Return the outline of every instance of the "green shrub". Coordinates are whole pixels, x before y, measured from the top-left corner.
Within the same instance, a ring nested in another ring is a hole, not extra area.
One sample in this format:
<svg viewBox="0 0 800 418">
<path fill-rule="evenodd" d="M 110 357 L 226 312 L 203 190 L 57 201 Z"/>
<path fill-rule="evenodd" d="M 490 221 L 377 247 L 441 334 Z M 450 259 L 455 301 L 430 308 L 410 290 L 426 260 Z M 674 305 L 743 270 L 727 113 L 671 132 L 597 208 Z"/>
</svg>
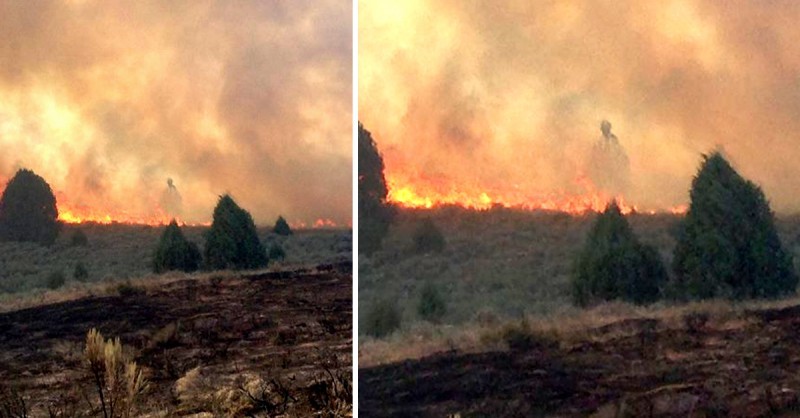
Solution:
<svg viewBox="0 0 800 418">
<path fill-rule="evenodd" d="M 276 243 L 274 243 L 270 246 L 269 253 L 269 259 L 272 260 L 284 260 L 286 256 L 285 249 L 284 251 L 283 247 Z"/>
<path fill-rule="evenodd" d="M 572 281 L 572 293 L 574 302 L 578 305 L 583 306 L 604 300 L 620 299 L 639 304 L 649 303 L 655 301 L 667 279 L 666 271 L 659 256 L 654 248 L 640 243 L 622 214 L 616 202 L 611 202 L 603 213 L 599 215 L 577 260 Z"/>
<path fill-rule="evenodd" d="M 286 236 L 292 235 L 293 233 L 289 225 L 285 219 L 281 216 L 279 216 L 275 223 L 273 230 L 274 233 L 279 235 Z"/>
<path fill-rule="evenodd" d="M 251 215 L 245 210 L 239 207 L 229 195 L 224 195 L 220 199 L 214 211 L 212 226 L 206 233 L 205 260 L 207 269 L 251 269 L 265 267 L 268 263 L 266 250 L 259 239 Z"/>
<path fill-rule="evenodd" d="M 445 247 L 445 240 L 443 235 L 430 218 L 426 218 L 421 221 L 413 235 L 413 240 L 414 250 L 419 253 L 442 252 Z"/>
<path fill-rule="evenodd" d="M 82 229 L 76 229 L 73 233 L 70 238 L 70 246 L 88 246 L 88 238 Z"/>
<path fill-rule="evenodd" d="M 28 241 L 35 242 L 45 245 L 52 245 L 58 235 L 60 225 L 57 220 L 58 212 L 56 206 L 56 200 L 50 187 L 44 179 L 28 169 L 20 169 L 8 183 L 0 199 L 0 239 L 8 241 Z"/>
<path fill-rule="evenodd" d="M 54 271 L 47 276 L 46 283 L 47 288 L 53 290 L 58 289 L 64 285 L 66 281 L 66 277 L 62 271 L 58 270 L 59 271 Z"/>
<path fill-rule="evenodd" d="M 196 271 L 200 265 L 201 258 L 199 250 L 196 244 L 187 240 L 177 222 L 173 219 L 163 232 L 160 239 L 153 258 L 153 271 L 156 273 L 162 273 L 166 271 L 177 270 L 188 272 Z"/>
<path fill-rule="evenodd" d="M 89 274 L 88 270 L 83 262 L 77 262 L 75 266 L 73 274 L 73 278 L 78 281 L 83 282 L 88 281 Z"/>
<path fill-rule="evenodd" d="M 446 312 L 446 304 L 438 289 L 432 282 L 427 282 L 422 288 L 419 301 L 417 308 L 417 312 L 422 319 L 432 322 L 439 322 Z"/>
<path fill-rule="evenodd" d="M 142 296 L 146 295 L 146 291 L 143 289 L 133 285 L 128 279 L 124 282 L 120 283 L 116 286 L 116 290 L 119 295 L 124 298 L 130 298 Z"/>
<path fill-rule="evenodd" d="M 394 300 L 386 299 L 375 302 L 367 312 L 365 319 L 365 333 L 376 338 L 382 338 L 389 335 L 399 328 L 401 323 L 401 316 Z"/>
<path fill-rule="evenodd" d="M 773 297 L 794 293 L 798 278 L 794 270 L 791 256 L 783 249 L 774 225 L 773 215 L 764 194 L 758 186 L 740 176 L 719 152 L 706 156 L 692 184 L 690 208 L 678 232 L 678 241 L 674 252 L 673 267 L 675 274 L 675 282 L 671 284 L 680 299 L 702 299 L 718 297 L 727 297 L 735 299 Z"/>
</svg>

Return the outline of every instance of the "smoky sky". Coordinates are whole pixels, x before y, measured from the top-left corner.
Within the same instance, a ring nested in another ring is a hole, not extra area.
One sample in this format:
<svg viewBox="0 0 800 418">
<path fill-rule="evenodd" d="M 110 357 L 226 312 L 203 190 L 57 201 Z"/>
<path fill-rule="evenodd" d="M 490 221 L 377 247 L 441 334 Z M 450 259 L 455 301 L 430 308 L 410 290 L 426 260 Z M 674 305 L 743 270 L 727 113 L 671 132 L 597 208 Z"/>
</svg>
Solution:
<svg viewBox="0 0 800 418">
<path fill-rule="evenodd" d="M 570 190 L 578 173 L 585 170 L 588 151 L 602 137 L 600 122 L 608 120 L 630 159 L 631 189 L 628 200 L 642 207 L 663 208 L 687 203 L 690 184 L 704 154 L 721 148 L 739 172 L 762 187 L 775 210 L 788 213 L 800 210 L 800 202 L 794 197 L 800 188 L 800 65 L 800 3 L 789 1 L 747 1 L 677 0 L 658 2 L 624 1 L 505 1 L 415 0 L 398 4 L 369 0 L 359 0 L 359 119 L 372 133 L 386 160 L 387 177 L 410 182 L 433 179 L 454 188 L 467 184 L 487 189 L 529 191 Z"/>
<path fill-rule="evenodd" d="M 159 203 L 170 177 L 180 192 L 183 216 L 187 221 L 208 222 L 219 195 L 229 193 L 262 224 L 271 224 L 280 213 L 291 222 L 313 223 L 319 217 L 347 225 L 351 218 L 352 112 L 352 3 L 347 0 L 284 1 L 47 1 L 0 1 L 0 176 L 8 178 L 20 167 L 30 168 L 45 178 L 69 203 L 146 216 Z"/>
</svg>

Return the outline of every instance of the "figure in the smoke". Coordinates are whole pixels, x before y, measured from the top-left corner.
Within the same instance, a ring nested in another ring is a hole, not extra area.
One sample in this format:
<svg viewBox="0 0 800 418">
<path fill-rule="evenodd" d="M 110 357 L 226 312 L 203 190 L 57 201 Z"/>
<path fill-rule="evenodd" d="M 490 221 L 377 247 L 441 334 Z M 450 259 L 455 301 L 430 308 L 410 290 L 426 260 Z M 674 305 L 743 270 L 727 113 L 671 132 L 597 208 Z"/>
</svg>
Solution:
<svg viewBox="0 0 800 418">
<path fill-rule="evenodd" d="M 630 167 L 627 155 L 619 142 L 617 137 L 611 131 L 612 126 L 609 121 L 603 120 L 601 124 L 602 137 L 594 144 L 590 157 L 589 166 L 589 174 L 591 179 L 599 189 L 614 196 L 626 195 L 630 186 Z"/>
<path fill-rule="evenodd" d="M 176 217 L 180 217 L 182 210 L 182 201 L 181 196 L 171 178 L 167 178 L 168 189 L 163 192 L 161 199 L 161 203 L 164 210 L 169 216 Z"/>
</svg>

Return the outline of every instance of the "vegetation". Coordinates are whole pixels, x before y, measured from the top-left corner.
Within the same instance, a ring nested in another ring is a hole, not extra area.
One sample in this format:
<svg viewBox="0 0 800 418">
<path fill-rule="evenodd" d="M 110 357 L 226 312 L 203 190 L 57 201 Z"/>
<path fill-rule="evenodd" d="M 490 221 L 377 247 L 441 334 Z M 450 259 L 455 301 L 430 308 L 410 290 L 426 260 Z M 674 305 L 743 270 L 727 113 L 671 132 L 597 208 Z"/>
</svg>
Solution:
<svg viewBox="0 0 800 418">
<path fill-rule="evenodd" d="M 83 262 L 78 262 L 75 266 L 73 273 L 73 278 L 78 281 L 83 282 L 87 281 L 89 277 L 89 273 L 88 270 Z"/>
<path fill-rule="evenodd" d="M 268 255 L 270 260 L 283 261 L 286 257 L 286 253 L 282 246 L 277 243 L 274 243 L 270 246 Z"/>
<path fill-rule="evenodd" d="M 8 241 L 28 241 L 35 242 L 45 245 L 51 245 L 57 238 L 59 231 L 58 214 L 56 206 L 56 200 L 50 187 L 44 179 L 28 169 L 20 169 L 8 183 L 0 199 L 0 239 Z"/>
<path fill-rule="evenodd" d="M 759 187 L 739 175 L 719 152 L 706 156 L 692 184 L 690 207 L 679 233 L 673 264 L 675 274 L 674 293 L 678 298 L 699 299 L 726 297 L 737 299 L 773 297 L 794 293 L 799 278 L 793 268 L 791 256 L 784 251 L 776 230 L 772 213 L 763 193 Z"/>
<path fill-rule="evenodd" d="M 51 273 L 47 278 L 46 285 L 48 289 L 54 290 L 59 288 L 63 286 L 66 282 L 66 278 L 63 271 L 59 270 Z"/>
<path fill-rule="evenodd" d="M 82 229 L 76 229 L 73 233 L 70 238 L 70 242 L 72 246 L 88 246 L 89 242 L 88 243 L 88 238 Z"/>
<path fill-rule="evenodd" d="M 420 222 L 414 234 L 413 239 L 414 250 L 418 253 L 442 252 L 444 250 L 446 242 L 442 233 L 436 226 L 434 222 L 429 218 L 426 218 Z"/>
<path fill-rule="evenodd" d="M 220 199 L 214 211 L 212 225 L 206 236 L 205 257 L 206 269 L 252 269 L 265 267 L 268 261 L 266 250 L 258 238 L 255 225 L 251 216 L 247 211 L 239 207 L 229 195 L 224 195 Z"/>
<path fill-rule="evenodd" d="M 388 191 L 384 176 L 384 162 L 370 133 L 359 122 L 358 129 L 358 180 L 359 252 L 369 256 L 380 248 L 382 242 L 388 231 L 392 218 L 392 210 L 386 201 Z"/>
<path fill-rule="evenodd" d="M 85 361 L 87 370 L 97 392 L 99 406 L 105 418 L 128 418 L 134 416 L 137 397 L 141 396 L 147 388 L 147 383 L 143 376 L 140 368 L 124 352 L 119 339 L 111 340 L 104 340 L 101 334 L 94 328 L 87 333 L 85 352 Z"/>
<path fill-rule="evenodd" d="M 437 323 L 442 319 L 446 311 L 446 303 L 438 289 L 433 283 L 429 281 L 422 288 L 420 295 L 419 303 L 417 308 L 417 312 L 421 318 L 427 321 Z"/>
<path fill-rule="evenodd" d="M 640 243 L 616 203 L 612 201 L 597 219 L 577 260 L 572 286 L 573 299 L 576 304 L 583 306 L 603 300 L 621 299 L 639 304 L 654 302 L 660 295 L 660 291 L 667 279 L 666 271 L 655 249 Z"/>
<path fill-rule="evenodd" d="M 368 335 L 378 338 L 382 338 L 389 335 L 399 328 L 401 323 L 401 315 L 394 301 L 389 299 L 384 299 L 372 304 L 371 308 L 367 311 L 364 332 Z"/>
<path fill-rule="evenodd" d="M 281 216 L 279 216 L 275 223 L 273 230 L 274 233 L 279 235 L 286 236 L 292 235 L 293 232 L 290 227 L 286 220 Z"/>
<path fill-rule="evenodd" d="M 169 225 L 164 229 L 153 257 L 153 272 L 158 273 L 174 270 L 189 272 L 195 271 L 200 267 L 201 257 L 198 246 L 194 243 L 187 240 L 174 218 Z"/>
</svg>

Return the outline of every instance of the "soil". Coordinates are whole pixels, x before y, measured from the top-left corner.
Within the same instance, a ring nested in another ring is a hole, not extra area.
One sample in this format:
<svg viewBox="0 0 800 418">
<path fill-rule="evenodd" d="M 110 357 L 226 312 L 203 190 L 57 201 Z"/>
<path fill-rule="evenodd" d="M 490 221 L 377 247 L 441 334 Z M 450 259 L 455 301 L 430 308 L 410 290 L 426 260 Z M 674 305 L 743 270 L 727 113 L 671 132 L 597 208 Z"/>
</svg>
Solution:
<svg viewBox="0 0 800 418">
<path fill-rule="evenodd" d="M 800 416 L 800 306 L 747 312 L 736 319 L 717 323 L 701 315 L 686 317 L 681 326 L 669 326 L 656 319 L 633 319 L 592 330 L 584 342 L 552 344 L 530 340 L 503 351 L 477 353 L 444 352 L 422 359 L 359 369 L 359 412 L 361 416 L 469 417 L 590 416 L 607 417 L 630 416 L 741 416 Z"/>
<path fill-rule="evenodd" d="M 162 415 L 178 415 L 201 412 L 181 404 L 175 390 L 175 382 L 197 366 L 213 388 L 236 387 L 237 378 L 246 375 L 256 375 L 285 387 L 293 396 L 288 409 L 294 415 L 313 413 L 315 406 L 310 391 L 319 390 L 319 382 L 337 373 L 350 375 L 352 344 L 352 271 L 350 263 L 320 265 L 316 268 L 248 275 L 244 274 L 175 281 L 156 288 L 121 290 L 122 296 L 94 297 L 0 314 L 0 381 L 22 393 L 34 410 L 55 402 L 59 395 L 83 386 L 83 395 L 93 396 L 82 355 L 88 329 L 96 328 L 107 338 L 119 338 L 145 372 L 149 386 L 141 411 L 162 411 Z"/>
</svg>

